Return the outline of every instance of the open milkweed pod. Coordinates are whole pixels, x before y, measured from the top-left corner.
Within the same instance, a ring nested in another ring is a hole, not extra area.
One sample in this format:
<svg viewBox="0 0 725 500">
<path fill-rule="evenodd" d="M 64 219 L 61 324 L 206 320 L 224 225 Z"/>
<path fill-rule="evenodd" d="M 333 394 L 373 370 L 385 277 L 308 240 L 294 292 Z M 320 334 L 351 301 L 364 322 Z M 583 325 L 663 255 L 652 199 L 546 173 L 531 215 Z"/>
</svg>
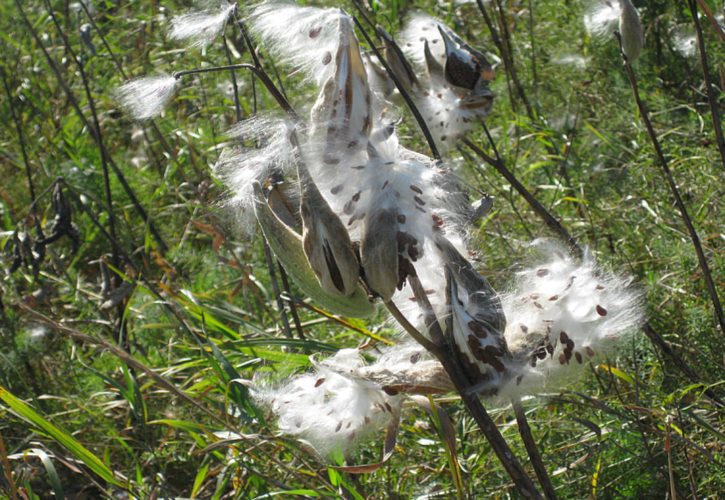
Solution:
<svg viewBox="0 0 725 500">
<path fill-rule="evenodd" d="M 491 109 L 494 97 L 489 85 L 495 75 L 493 67 L 483 53 L 473 48 L 438 20 L 428 16 L 419 14 L 412 17 L 399 37 L 401 48 L 408 60 L 419 69 L 419 85 L 414 89 L 413 97 L 437 144 L 443 150 L 452 148 L 458 139 L 472 129 L 477 117 L 485 116 Z"/>
<path fill-rule="evenodd" d="M 414 86 L 418 84 L 418 80 L 410 64 L 398 45 L 393 39 L 383 28 L 378 26 L 377 29 L 385 44 L 385 58 L 392 71 L 409 92 Z"/>
<path fill-rule="evenodd" d="M 363 230 L 363 237 L 360 248 L 361 258 L 361 264 L 364 270 L 365 280 L 370 289 L 379 295 L 383 301 L 389 301 L 392 297 L 400 280 L 399 276 L 398 231 L 397 212 L 391 209 L 380 209 L 365 219 Z"/>
<path fill-rule="evenodd" d="M 300 164 L 298 171 L 300 176 L 301 190 L 300 210 L 303 224 L 303 249 L 310 265 L 324 290 L 331 294 L 351 295 L 357 289 L 360 265 L 353 250 L 351 241 L 346 228 L 324 199 L 304 166 Z"/>
<path fill-rule="evenodd" d="M 352 294 L 346 297 L 339 294 L 330 294 L 321 287 L 316 276 L 309 266 L 308 261 L 303 249 L 302 237 L 281 221 L 277 217 L 267 203 L 261 185 L 257 182 L 253 182 L 254 212 L 266 240 L 270 247 L 285 269 L 301 290 L 315 302 L 337 314 L 350 317 L 366 317 L 372 315 L 375 309 L 373 305 L 368 301 L 366 292 L 358 285 Z"/>
<path fill-rule="evenodd" d="M 437 244 L 441 251 L 445 265 L 447 301 L 450 308 L 450 317 L 447 322 L 447 336 L 452 344 L 457 350 L 464 369 L 472 385 L 472 389 L 485 394 L 497 392 L 503 380 L 509 376 L 511 357 L 503 334 L 506 322 L 501 303 L 496 293 L 484 278 L 477 273 L 466 259 L 448 242 L 443 238 L 439 238 Z"/>
<path fill-rule="evenodd" d="M 638 11 L 633 5 L 630 0 L 619 0 L 621 10 L 619 18 L 619 28 L 622 44 L 622 49 L 628 60 L 632 62 L 638 58 L 644 45 L 644 31 Z"/>
<path fill-rule="evenodd" d="M 334 60 L 334 70 L 324 83 L 321 91 L 311 111 L 311 124 L 310 137 L 314 140 L 322 140 L 326 142 L 326 150 L 324 154 L 323 161 L 333 166 L 340 162 L 340 156 L 364 147 L 372 127 L 371 106 L 372 98 L 368 83 L 366 70 L 354 32 L 353 19 L 341 12 L 337 22 L 339 26 L 339 42 L 334 55 L 328 55 L 328 64 Z"/>
<path fill-rule="evenodd" d="M 445 52 L 445 61 L 444 74 L 447 81 L 453 85 L 480 93 L 495 76 L 493 69 L 485 56 L 468 45 L 446 27 L 439 25 L 438 30 L 444 42 Z"/>
</svg>

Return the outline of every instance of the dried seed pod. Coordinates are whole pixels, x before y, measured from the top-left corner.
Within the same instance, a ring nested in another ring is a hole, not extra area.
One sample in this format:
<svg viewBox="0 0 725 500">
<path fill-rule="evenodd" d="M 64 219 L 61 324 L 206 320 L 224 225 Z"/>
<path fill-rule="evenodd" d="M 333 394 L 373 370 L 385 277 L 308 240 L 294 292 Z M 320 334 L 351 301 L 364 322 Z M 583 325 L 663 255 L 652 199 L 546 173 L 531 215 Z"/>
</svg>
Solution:
<svg viewBox="0 0 725 500">
<path fill-rule="evenodd" d="M 293 279 L 304 293 L 323 307 L 337 314 L 353 317 L 365 317 L 370 315 L 375 311 L 373 306 L 368 300 L 366 294 L 359 285 L 349 297 L 345 297 L 338 293 L 330 293 L 321 287 L 317 278 L 309 266 L 303 248 L 302 237 L 279 219 L 274 213 L 266 201 L 259 183 L 253 182 L 254 203 L 253 205 L 256 218 L 271 249 Z"/>
<path fill-rule="evenodd" d="M 339 16 L 339 42 L 335 56 L 335 71 L 326 81 L 311 111 L 311 119 L 312 125 L 311 136 L 322 140 L 327 143 L 326 152 L 335 151 L 339 146 L 359 143 L 361 137 L 367 137 L 371 129 L 371 94 L 359 46 L 354 34 L 352 19 L 344 14 Z"/>
<path fill-rule="evenodd" d="M 619 28 L 622 44 L 622 49 L 628 60 L 632 62 L 638 58 L 644 45 L 644 33 L 639 14 L 637 10 L 633 5 L 630 0 L 619 0 L 621 10 L 619 20 Z"/>
<path fill-rule="evenodd" d="M 384 41 L 385 45 L 385 58 L 392 71 L 401 83 L 409 90 L 413 88 L 413 86 L 418 85 L 418 80 L 409 62 L 402 52 L 397 44 L 393 39 L 382 27 L 376 28 Z"/>
<path fill-rule="evenodd" d="M 300 207 L 303 225 L 303 249 L 311 267 L 318 279 L 323 289 L 329 293 L 348 296 L 355 291 L 359 274 L 360 265 L 353 250 L 350 238 L 344 225 L 322 196 L 314 182 L 304 166 L 300 166 L 298 170 L 301 183 L 301 203 Z"/>
<path fill-rule="evenodd" d="M 361 262 L 365 276 L 365 280 L 371 290 L 378 294 L 385 301 L 391 300 L 399 281 L 398 229 L 397 212 L 393 209 L 379 209 L 372 213 L 364 219 L 363 235 L 360 248 Z"/>
</svg>

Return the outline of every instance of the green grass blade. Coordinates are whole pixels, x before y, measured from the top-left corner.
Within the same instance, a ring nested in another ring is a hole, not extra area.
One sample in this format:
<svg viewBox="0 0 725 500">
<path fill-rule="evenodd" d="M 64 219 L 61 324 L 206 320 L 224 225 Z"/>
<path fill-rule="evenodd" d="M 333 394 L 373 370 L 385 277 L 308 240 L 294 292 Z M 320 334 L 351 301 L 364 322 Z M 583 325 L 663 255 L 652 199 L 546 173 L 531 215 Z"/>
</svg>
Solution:
<svg viewBox="0 0 725 500">
<path fill-rule="evenodd" d="M 99 476 L 107 482 L 120 488 L 125 488 L 124 484 L 117 479 L 109 468 L 95 455 L 74 438 L 45 419 L 29 406 L 17 398 L 3 387 L 0 385 L 0 398 L 11 411 L 24 420 L 35 426 L 51 437 L 75 456 Z"/>
</svg>

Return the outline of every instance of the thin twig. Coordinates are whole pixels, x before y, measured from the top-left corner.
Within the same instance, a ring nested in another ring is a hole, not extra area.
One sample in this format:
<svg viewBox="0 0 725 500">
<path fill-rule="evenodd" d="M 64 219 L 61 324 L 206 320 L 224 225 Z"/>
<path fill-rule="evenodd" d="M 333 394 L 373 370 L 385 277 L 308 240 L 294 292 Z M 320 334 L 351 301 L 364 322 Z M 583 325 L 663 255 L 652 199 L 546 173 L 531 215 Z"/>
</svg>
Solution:
<svg viewBox="0 0 725 500">
<path fill-rule="evenodd" d="M 462 142 L 477 155 L 496 169 L 527 202 L 552 231 L 556 233 L 580 258 L 583 254 L 583 250 L 576 241 L 562 225 L 527 189 L 506 166 L 500 157 L 496 158 L 491 157 L 465 137 Z"/>
<path fill-rule="evenodd" d="M 17 492 L 17 486 L 14 480 L 12 470 L 9 463 L 7 449 L 6 451 L 4 440 L 1 431 L 0 434 L 0 463 L 2 464 L 2 468 L 8 484 L 10 488 L 10 498 L 13 500 L 17 500 L 18 497 Z"/>
<path fill-rule="evenodd" d="M 518 396 L 514 396 L 511 400 L 518 426 L 520 435 L 525 446 L 537 477 L 547 500 L 555 500 L 557 497 L 543 461 L 535 441 L 524 410 L 521 400 Z"/>
<path fill-rule="evenodd" d="M 706 287 L 714 308 L 715 315 L 720 326 L 721 334 L 725 335 L 725 319 L 720 301 L 712 276 L 710 269 L 697 233 L 679 192 L 678 188 L 669 167 L 650 119 L 648 111 L 639 94 L 636 78 L 632 67 L 622 48 L 621 37 L 619 33 L 615 33 L 619 42 L 621 55 L 624 61 L 625 68 L 641 118 L 644 123 L 650 139 L 653 145 L 664 176 L 668 184 L 689 234 L 693 246 L 695 250 Z"/>
<path fill-rule="evenodd" d="M 704 38 L 698 14 L 697 4 L 697 0 L 688 0 L 689 6 L 696 32 L 701 63 L 708 99 L 709 106 L 711 111 L 713 126 L 720 155 L 723 166 L 725 169 L 725 141 L 723 134 L 720 116 L 719 105 L 717 98 L 715 95 L 713 82 L 709 70 Z M 725 327 L 722 332 L 725 333 Z M 720 29 L 718 32 L 723 33 Z"/>
</svg>

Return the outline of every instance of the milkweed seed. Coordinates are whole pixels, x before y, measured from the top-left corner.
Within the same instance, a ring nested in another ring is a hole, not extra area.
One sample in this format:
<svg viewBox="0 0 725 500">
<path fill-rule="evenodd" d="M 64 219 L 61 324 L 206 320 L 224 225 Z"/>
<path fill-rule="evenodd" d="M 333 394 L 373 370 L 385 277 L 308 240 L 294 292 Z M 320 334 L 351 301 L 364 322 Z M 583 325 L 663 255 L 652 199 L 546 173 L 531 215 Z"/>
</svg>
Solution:
<svg viewBox="0 0 725 500">
<path fill-rule="evenodd" d="M 549 270 L 545 268 L 540 268 L 542 269 L 538 269 L 536 272 L 537 277 L 543 277 L 547 276 L 550 272 Z"/>
<path fill-rule="evenodd" d="M 315 386 L 314 387 L 316 388 L 323 384 L 325 382 L 325 378 L 320 378 L 315 382 Z"/>
<path fill-rule="evenodd" d="M 606 316 L 607 314 L 607 310 L 603 307 L 601 305 L 597 305 L 596 308 L 596 312 L 601 316 Z"/>
<path fill-rule="evenodd" d="M 330 52 L 328 51 L 323 55 L 322 62 L 323 65 L 326 65 L 330 63 L 332 59 L 332 56 Z"/>
</svg>

